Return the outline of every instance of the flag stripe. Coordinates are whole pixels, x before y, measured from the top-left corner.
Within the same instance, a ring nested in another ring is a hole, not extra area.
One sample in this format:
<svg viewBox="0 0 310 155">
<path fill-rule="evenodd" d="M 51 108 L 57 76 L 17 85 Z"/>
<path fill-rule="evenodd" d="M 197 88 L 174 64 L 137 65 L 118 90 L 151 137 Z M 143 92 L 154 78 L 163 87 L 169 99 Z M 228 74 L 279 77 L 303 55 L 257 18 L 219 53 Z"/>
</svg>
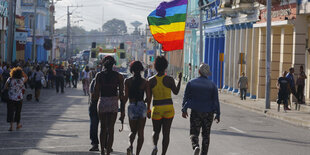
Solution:
<svg viewBox="0 0 310 155">
<path fill-rule="evenodd" d="M 183 40 L 178 40 L 174 41 L 164 42 L 162 45 L 162 49 L 165 51 L 179 50 L 183 49 L 184 44 L 184 40 L 182 39 Z"/>
<path fill-rule="evenodd" d="M 158 25 L 156 26 L 163 25 L 168 25 L 172 23 L 181 22 L 187 21 L 186 20 L 186 14 L 175 14 L 177 15 L 167 17 L 159 18 L 153 17 L 149 17 L 148 19 L 149 25 Z"/>
<path fill-rule="evenodd" d="M 150 25 L 151 34 L 152 33 L 154 35 L 158 33 L 166 33 L 178 31 L 184 31 L 185 27 L 185 22 L 179 22 L 177 23 L 172 23 L 168 25 L 158 25 L 160 26 Z"/>
<path fill-rule="evenodd" d="M 176 31 L 178 32 L 163 33 L 165 34 L 161 33 L 158 33 L 154 35 L 154 38 L 159 42 L 165 42 L 169 41 L 182 40 L 184 39 L 184 31 Z"/>
<path fill-rule="evenodd" d="M 182 6 L 178 6 L 166 9 L 166 13 L 165 17 L 173 16 L 177 14 L 186 14 L 187 5 L 180 5 Z M 162 18 L 161 16 L 157 16 L 156 14 L 156 10 L 152 12 L 149 16 L 150 17 Z"/>
</svg>

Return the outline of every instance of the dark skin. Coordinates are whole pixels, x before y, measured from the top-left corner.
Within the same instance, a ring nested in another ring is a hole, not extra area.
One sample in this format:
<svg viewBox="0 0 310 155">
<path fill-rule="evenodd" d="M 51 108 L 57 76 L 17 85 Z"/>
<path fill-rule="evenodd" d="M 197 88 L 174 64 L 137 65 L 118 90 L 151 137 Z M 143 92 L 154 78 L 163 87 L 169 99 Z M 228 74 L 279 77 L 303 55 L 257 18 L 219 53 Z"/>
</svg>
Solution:
<svg viewBox="0 0 310 155">
<path fill-rule="evenodd" d="M 106 146 L 105 141 L 108 134 L 107 147 L 107 155 L 110 155 L 114 139 L 114 128 L 117 117 L 117 113 L 99 113 L 99 117 L 101 129 L 100 136 L 100 140 L 101 154 L 104 154 L 104 146 Z M 119 89 L 119 96 L 118 96 L 121 102 L 122 102 L 124 97 L 123 93 L 124 89 L 124 79 L 122 75 L 120 74 L 117 75 L 118 81 L 119 81 L 117 86 Z M 96 80 L 95 87 L 94 96 L 98 96 L 97 97 L 101 96 L 101 86 L 102 81 L 99 73 L 96 76 Z M 124 111 L 122 111 L 121 114 L 120 119 L 124 120 L 125 115 Z"/>
<path fill-rule="evenodd" d="M 28 76 L 23 72 L 22 71 L 23 78 L 24 76 L 24 81 L 22 82 L 26 83 L 28 79 Z M 13 129 L 13 122 L 10 122 L 10 126 L 9 131 L 12 131 Z M 4 88 L 4 89 L 8 89 L 9 84 L 10 83 L 6 82 Z M 21 128 L 23 126 L 19 123 L 17 123 L 17 129 Z"/>
<path fill-rule="evenodd" d="M 144 130 L 146 119 L 147 118 L 140 118 L 142 119 L 134 120 L 129 119 L 129 123 L 131 131 L 130 135 L 129 136 L 130 147 L 132 150 L 133 146 L 133 143 L 135 139 L 136 134 L 138 134 L 138 141 L 136 151 L 136 155 L 139 155 L 144 141 Z M 144 91 L 146 93 L 146 97 L 144 101 L 145 102 L 147 103 L 147 108 L 149 112 L 150 110 L 151 96 L 150 87 L 148 81 L 144 79 L 141 79 L 142 81 L 139 89 Z M 125 80 L 125 91 L 124 102 L 125 104 L 128 100 L 128 97 L 130 103 L 134 103 L 137 102 L 134 98 L 129 98 L 129 92 L 131 85 L 132 87 L 133 77 L 130 78 Z M 150 118 L 150 113 L 148 113 L 148 118 Z"/>
<path fill-rule="evenodd" d="M 153 126 L 153 143 L 156 147 L 158 142 L 160 132 L 162 128 L 163 134 L 162 148 L 163 147 L 162 155 L 165 155 L 167 151 L 170 140 L 170 131 L 173 118 L 169 119 L 166 119 L 164 118 L 160 120 L 152 120 Z M 181 87 L 182 73 L 178 73 L 180 74 L 178 75 L 179 81 L 177 85 L 176 86 L 175 81 L 172 77 L 168 76 L 164 77 L 163 80 L 163 84 L 168 88 L 170 88 L 173 93 L 173 94 L 177 95 L 179 92 Z M 157 82 L 155 76 L 149 79 L 150 86 L 151 90 L 156 86 Z M 160 77 L 161 77 L 165 75 L 165 71 L 156 71 L 159 73 L 155 74 Z"/>
</svg>

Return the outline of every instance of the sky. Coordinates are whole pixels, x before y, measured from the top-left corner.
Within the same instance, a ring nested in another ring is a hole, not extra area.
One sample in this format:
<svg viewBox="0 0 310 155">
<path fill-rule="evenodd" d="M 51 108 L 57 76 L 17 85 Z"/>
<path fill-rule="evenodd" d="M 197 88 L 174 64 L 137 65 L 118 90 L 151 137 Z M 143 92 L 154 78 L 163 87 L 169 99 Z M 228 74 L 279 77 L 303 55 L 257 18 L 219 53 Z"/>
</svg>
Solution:
<svg viewBox="0 0 310 155">
<path fill-rule="evenodd" d="M 144 24 L 139 27 L 144 29 L 147 22 L 147 17 L 163 0 L 129 0 L 131 1 L 125 0 L 54 0 L 56 3 L 55 14 L 55 18 L 57 22 L 56 24 L 56 28 L 60 28 L 67 25 L 67 6 L 81 6 L 79 7 L 70 7 L 70 12 L 72 12 L 71 19 L 71 26 L 80 26 L 87 30 L 97 29 L 101 28 L 102 24 L 109 20 L 115 18 L 120 19 L 125 21 L 129 32 L 133 32 L 133 26 L 129 23 L 136 21 L 143 23 Z"/>
</svg>

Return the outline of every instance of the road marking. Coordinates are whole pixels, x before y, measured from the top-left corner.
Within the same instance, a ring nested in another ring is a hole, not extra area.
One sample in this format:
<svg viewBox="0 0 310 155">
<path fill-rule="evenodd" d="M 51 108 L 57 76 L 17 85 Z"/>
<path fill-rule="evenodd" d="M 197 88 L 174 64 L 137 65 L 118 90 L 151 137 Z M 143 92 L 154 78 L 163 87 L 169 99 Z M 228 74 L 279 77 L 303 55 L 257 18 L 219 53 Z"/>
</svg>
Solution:
<svg viewBox="0 0 310 155">
<path fill-rule="evenodd" d="M 229 127 L 229 128 L 234 130 L 240 133 L 244 133 L 242 134 L 246 133 L 246 132 L 238 129 L 234 127 Z"/>
<path fill-rule="evenodd" d="M 87 147 L 90 145 L 66 145 L 64 146 L 43 146 L 27 147 L 14 147 L 4 148 L 0 148 L 0 150 L 19 150 L 34 149 L 52 149 L 61 148 L 65 148 L 72 147 L 70 148 L 74 147 L 73 148 L 75 147 L 79 148 L 80 147 Z"/>
</svg>

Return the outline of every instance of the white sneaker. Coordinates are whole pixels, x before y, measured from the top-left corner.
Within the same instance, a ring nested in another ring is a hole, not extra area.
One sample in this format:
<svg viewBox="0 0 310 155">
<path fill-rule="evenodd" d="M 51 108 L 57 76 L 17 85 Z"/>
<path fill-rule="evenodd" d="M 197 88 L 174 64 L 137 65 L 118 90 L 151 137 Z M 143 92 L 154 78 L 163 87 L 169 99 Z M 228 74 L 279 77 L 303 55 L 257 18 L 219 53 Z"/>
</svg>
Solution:
<svg viewBox="0 0 310 155">
<path fill-rule="evenodd" d="M 200 149 L 197 145 L 197 147 L 195 147 L 194 151 L 194 155 L 199 155 L 200 151 Z"/>
</svg>

